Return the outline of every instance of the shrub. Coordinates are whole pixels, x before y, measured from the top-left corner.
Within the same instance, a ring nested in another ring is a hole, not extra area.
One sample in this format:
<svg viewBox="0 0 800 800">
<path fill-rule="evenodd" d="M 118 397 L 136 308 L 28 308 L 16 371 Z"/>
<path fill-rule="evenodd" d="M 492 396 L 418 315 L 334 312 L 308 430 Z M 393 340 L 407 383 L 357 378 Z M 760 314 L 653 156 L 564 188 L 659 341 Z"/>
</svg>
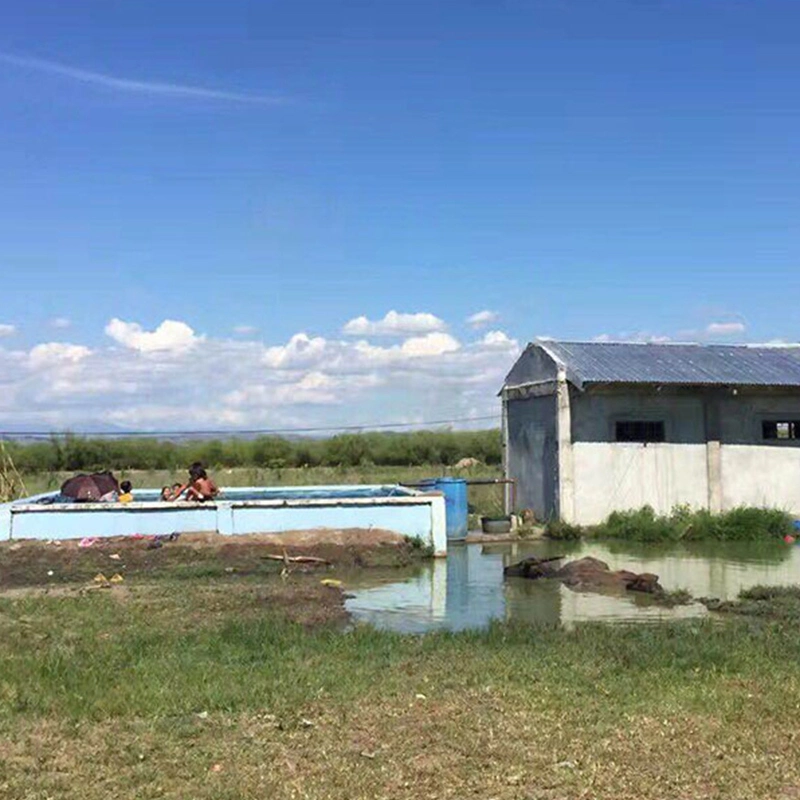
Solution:
<svg viewBox="0 0 800 800">
<path fill-rule="evenodd" d="M 545 534 L 548 538 L 560 540 L 576 540 L 582 538 L 584 532 L 582 526 L 574 525 L 557 519 L 551 521 L 546 525 Z"/>
<path fill-rule="evenodd" d="M 638 509 L 612 512 L 603 523 L 592 528 L 585 528 L 556 520 L 546 526 L 546 536 L 555 539 L 577 539 L 587 536 L 603 539 L 650 542 L 655 541 L 779 541 L 785 536 L 795 533 L 792 517 L 787 513 L 777 509 L 742 507 L 718 514 L 713 514 L 707 510 L 693 510 L 687 506 L 676 506 L 669 515 L 658 515 L 650 505 Z"/>
<path fill-rule="evenodd" d="M 100 469 L 127 470 L 154 470 L 182 468 L 197 460 L 211 467 L 298 467 L 309 466 L 354 467 L 362 465 L 393 466 L 451 465 L 463 458 L 471 457 L 489 465 L 499 465 L 501 461 L 501 436 L 498 430 L 477 431 L 421 430 L 406 433 L 378 432 L 340 434 L 326 439 L 292 439 L 275 436 L 261 436 L 249 440 L 240 438 L 183 440 L 179 442 L 149 438 L 96 438 L 68 435 L 34 443 L 8 442 L 7 449 L 20 472 L 29 473 L 60 471 L 90 471 Z"/>
<path fill-rule="evenodd" d="M 652 541 L 675 540 L 680 539 L 683 528 L 682 521 L 669 517 L 656 515 L 652 507 L 646 506 L 636 510 L 613 512 L 596 530 L 596 536 L 603 538 L 618 538 L 637 541 Z"/>
</svg>

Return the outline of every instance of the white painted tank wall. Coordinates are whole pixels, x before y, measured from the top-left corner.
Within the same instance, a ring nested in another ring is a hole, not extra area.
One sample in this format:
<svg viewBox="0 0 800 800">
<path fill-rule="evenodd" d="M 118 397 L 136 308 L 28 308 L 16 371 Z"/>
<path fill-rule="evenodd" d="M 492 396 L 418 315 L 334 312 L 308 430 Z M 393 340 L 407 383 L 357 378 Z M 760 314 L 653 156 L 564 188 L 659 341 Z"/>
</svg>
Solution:
<svg viewBox="0 0 800 800">
<path fill-rule="evenodd" d="M 574 508 L 575 520 L 578 524 L 598 524 L 614 510 L 636 509 L 648 504 L 660 513 L 668 513 L 676 504 L 688 504 L 694 507 L 706 507 L 708 498 L 706 446 L 701 444 L 653 444 L 594 442 L 574 442 L 573 449 L 575 488 Z"/>
</svg>

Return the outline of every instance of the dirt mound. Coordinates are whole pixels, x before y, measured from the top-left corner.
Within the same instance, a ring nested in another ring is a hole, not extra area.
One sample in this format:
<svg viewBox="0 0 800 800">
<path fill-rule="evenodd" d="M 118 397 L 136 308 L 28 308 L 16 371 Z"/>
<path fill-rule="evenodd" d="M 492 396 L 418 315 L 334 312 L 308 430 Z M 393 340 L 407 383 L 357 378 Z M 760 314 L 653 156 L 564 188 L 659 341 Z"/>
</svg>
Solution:
<svg viewBox="0 0 800 800">
<path fill-rule="evenodd" d="M 230 572 L 249 574 L 280 570 L 281 564 L 264 558 L 269 555 L 307 555 L 322 559 L 337 567 L 404 566 L 422 555 L 403 536 L 382 529 L 319 529 L 284 533 L 228 536 L 204 532 L 182 534 L 175 541 L 165 537 L 113 537 L 97 539 L 89 546 L 81 546 L 78 540 L 51 542 L 29 541 L 0 542 L 0 591 L 23 586 L 54 585 L 90 581 L 97 573 L 120 572 L 127 579 L 134 577 L 168 577 L 172 574 L 214 574 Z M 323 565 L 292 566 L 299 571 L 329 568 Z"/>
</svg>

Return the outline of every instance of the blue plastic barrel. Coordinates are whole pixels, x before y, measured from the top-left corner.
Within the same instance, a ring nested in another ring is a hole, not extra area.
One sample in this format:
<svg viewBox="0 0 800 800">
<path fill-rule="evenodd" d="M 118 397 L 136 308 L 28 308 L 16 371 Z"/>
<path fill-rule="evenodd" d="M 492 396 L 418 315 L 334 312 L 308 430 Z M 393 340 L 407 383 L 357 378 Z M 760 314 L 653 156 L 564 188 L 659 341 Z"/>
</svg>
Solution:
<svg viewBox="0 0 800 800">
<path fill-rule="evenodd" d="M 446 533 L 448 539 L 464 539 L 468 531 L 468 513 L 467 484 L 465 480 L 458 478 L 442 477 L 427 479 L 421 482 L 420 486 L 425 489 L 440 491 L 444 494 L 446 510 Z"/>
</svg>

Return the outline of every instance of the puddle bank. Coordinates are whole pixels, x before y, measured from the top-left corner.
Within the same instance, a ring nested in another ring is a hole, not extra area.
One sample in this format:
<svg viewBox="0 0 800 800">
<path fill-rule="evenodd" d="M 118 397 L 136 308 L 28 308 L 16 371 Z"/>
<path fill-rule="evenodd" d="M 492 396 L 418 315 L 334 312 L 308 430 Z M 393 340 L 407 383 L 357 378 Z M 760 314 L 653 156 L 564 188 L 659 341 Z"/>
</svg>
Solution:
<svg viewBox="0 0 800 800">
<path fill-rule="evenodd" d="M 379 628 L 411 633 L 485 628 L 494 620 L 566 626 L 585 621 L 648 623 L 705 616 L 709 611 L 699 602 L 668 608 L 659 605 L 651 596 L 632 593 L 613 595 L 576 591 L 553 580 L 531 580 L 503 577 L 503 567 L 529 556 L 545 557 L 562 554 L 574 559 L 589 556 L 606 561 L 612 570 L 623 569 L 657 574 L 665 591 L 688 590 L 693 597 L 715 597 L 725 601 L 735 599 L 742 590 L 758 585 L 790 585 L 800 583 L 800 547 L 746 543 L 702 543 L 687 545 L 539 541 L 508 544 L 451 546 L 447 560 L 427 563 L 412 571 L 387 575 L 361 574 L 346 584 L 351 596 L 345 606 L 356 621 L 369 623 Z"/>
</svg>

